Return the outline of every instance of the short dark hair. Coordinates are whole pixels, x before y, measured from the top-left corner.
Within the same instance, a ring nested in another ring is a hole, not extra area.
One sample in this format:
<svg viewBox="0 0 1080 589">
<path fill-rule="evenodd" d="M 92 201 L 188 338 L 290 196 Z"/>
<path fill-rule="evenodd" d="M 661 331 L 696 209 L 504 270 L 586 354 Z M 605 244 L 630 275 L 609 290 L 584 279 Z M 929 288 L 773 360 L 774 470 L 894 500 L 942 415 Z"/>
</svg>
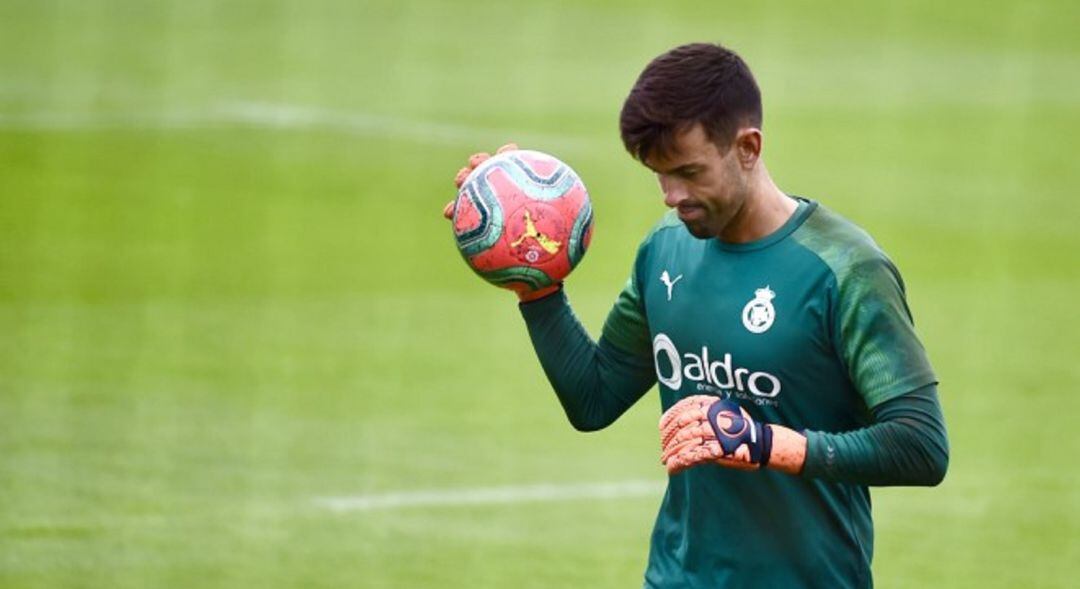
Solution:
<svg viewBox="0 0 1080 589">
<path fill-rule="evenodd" d="M 643 161 L 655 152 L 663 154 L 671 150 L 675 135 L 700 123 L 709 139 L 724 151 L 729 147 L 739 129 L 744 126 L 762 127 L 762 107 L 760 90 L 747 64 L 734 52 L 718 44 L 694 43 L 677 47 L 659 56 L 647 65 L 638 78 L 624 104 L 620 116 L 621 137 L 627 150 L 638 160 Z"/>
</svg>

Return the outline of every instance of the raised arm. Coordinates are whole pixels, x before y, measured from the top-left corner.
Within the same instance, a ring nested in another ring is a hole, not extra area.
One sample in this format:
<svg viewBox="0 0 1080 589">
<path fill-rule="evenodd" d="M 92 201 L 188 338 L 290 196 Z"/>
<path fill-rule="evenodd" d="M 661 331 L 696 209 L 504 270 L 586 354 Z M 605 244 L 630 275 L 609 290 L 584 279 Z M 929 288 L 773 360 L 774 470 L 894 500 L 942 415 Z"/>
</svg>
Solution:
<svg viewBox="0 0 1080 589">
<path fill-rule="evenodd" d="M 609 315 L 599 342 L 595 343 L 573 313 L 563 291 L 520 305 L 537 355 L 570 423 L 580 431 L 595 431 L 610 425 L 649 390 L 656 380 L 650 353 L 630 342 L 642 339 L 631 334 L 647 328 L 636 301 L 636 288 L 631 280 Z M 646 330 L 643 337 L 647 343 L 648 337 Z"/>
</svg>

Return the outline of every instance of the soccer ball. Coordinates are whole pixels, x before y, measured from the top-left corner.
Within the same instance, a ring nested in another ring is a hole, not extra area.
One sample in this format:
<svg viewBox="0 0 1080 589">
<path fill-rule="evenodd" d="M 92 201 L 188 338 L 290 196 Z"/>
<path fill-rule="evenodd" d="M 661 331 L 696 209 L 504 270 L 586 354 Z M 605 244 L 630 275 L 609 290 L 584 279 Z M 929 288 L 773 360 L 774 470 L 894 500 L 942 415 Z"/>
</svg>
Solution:
<svg viewBox="0 0 1080 589">
<path fill-rule="evenodd" d="M 488 282 L 523 294 L 556 284 L 564 279 L 582 259 L 591 239 L 593 220 L 592 208 L 586 188 L 578 176 L 568 165 L 548 154 L 527 150 L 512 150 L 491 157 L 475 168 L 462 184 L 452 208 L 452 227 L 457 246 L 465 260 L 474 271 Z"/>
</svg>

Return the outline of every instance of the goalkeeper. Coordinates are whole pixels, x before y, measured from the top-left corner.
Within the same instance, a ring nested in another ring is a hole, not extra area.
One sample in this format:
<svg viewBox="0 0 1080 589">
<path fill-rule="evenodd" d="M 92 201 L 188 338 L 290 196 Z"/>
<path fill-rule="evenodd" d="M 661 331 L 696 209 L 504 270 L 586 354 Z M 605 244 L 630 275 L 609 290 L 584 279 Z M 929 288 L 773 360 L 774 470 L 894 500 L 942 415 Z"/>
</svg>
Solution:
<svg viewBox="0 0 1080 589">
<path fill-rule="evenodd" d="M 632 156 L 656 173 L 668 212 L 642 242 L 627 284 L 609 314 L 598 342 L 594 342 L 572 314 L 565 294 L 558 288 L 526 295 L 520 307 L 539 359 L 573 427 L 586 432 L 609 426 L 659 381 L 661 458 L 671 476 L 655 524 L 644 585 L 650 588 L 713 587 L 870 587 L 873 540 L 869 485 L 938 485 L 948 464 L 948 445 L 933 371 L 914 331 L 899 271 L 865 232 L 814 200 L 786 195 L 773 182 L 762 160 L 762 109 L 759 88 L 741 57 L 719 45 L 695 44 L 675 48 L 649 63 L 625 100 L 620 119 L 621 137 Z"/>
</svg>

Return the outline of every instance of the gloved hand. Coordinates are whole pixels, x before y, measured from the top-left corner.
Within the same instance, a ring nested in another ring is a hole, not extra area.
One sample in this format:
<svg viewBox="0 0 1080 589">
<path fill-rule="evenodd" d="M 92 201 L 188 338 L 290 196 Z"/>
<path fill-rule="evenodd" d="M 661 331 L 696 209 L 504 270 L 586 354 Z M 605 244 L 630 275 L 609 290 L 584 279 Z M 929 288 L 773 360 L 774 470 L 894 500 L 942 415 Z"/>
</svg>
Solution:
<svg viewBox="0 0 1080 589">
<path fill-rule="evenodd" d="M 454 179 L 455 187 L 460 189 L 462 185 L 473 170 L 492 155 L 481 151 L 470 156 L 467 165 L 458 171 Z M 516 291 L 521 302 L 529 302 L 539 299 L 556 292 L 563 286 L 559 283 L 533 291 Z M 454 200 L 450 200 L 444 208 L 443 214 L 446 219 L 453 219 Z M 497 150 L 496 154 L 519 149 L 518 145 L 514 143 L 509 143 L 502 146 Z"/>
<path fill-rule="evenodd" d="M 743 470 L 755 470 L 764 467 L 768 464 L 772 448 L 772 426 L 754 421 L 749 414 L 735 402 L 708 395 L 696 395 L 682 399 L 664 413 L 659 424 L 662 447 L 662 461 L 670 475 L 699 464 L 712 463 Z"/>
</svg>

